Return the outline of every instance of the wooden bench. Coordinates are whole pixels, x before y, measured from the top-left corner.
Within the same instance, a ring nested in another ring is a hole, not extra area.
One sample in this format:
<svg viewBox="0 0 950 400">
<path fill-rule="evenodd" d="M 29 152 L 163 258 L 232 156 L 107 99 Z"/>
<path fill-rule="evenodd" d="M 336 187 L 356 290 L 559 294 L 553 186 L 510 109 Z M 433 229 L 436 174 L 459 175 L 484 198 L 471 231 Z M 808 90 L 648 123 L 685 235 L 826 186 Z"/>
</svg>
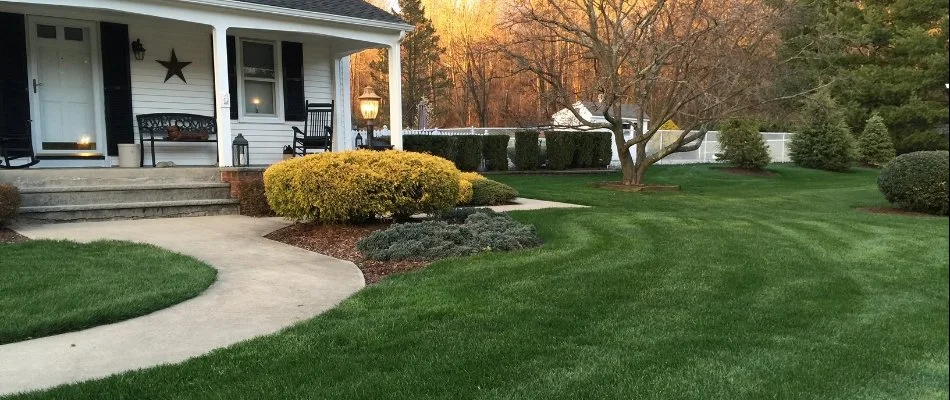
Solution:
<svg viewBox="0 0 950 400">
<path fill-rule="evenodd" d="M 144 166 L 145 143 L 150 142 L 152 166 L 156 166 L 155 147 L 155 142 L 198 143 L 218 143 L 216 121 L 214 117 L 182 113 L 154 113 L 137 115 L 141 150 L 140 166 Z M 217 158 L 217 145 L 214 149 Z"/>
</svg>

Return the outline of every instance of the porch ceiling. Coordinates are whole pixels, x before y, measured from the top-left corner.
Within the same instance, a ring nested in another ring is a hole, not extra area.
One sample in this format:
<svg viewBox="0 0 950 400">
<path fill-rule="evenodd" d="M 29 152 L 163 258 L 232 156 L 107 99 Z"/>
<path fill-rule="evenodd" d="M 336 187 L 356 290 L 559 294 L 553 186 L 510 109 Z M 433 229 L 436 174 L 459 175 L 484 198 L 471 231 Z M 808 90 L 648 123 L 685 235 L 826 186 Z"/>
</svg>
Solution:
<svg viewBox="0 0 950 400">
<path fill-rule="evenodd" d="M 413 28 L 403 22 L 375 20 L 266 5 L 277 0 L 254 0 L 250 1 L 234 0 L 87 0 L 80 2 L 73 0 L 17 0 L 13 1 L 0 1 L 0 8 L 30 14 L 37 10 L 67 8 L 75 12 L 75 18 L 98 19 L 88 17 L 128 14 L 162 18 L 205 25 L 222 30 L 247 29 L 276 32 L 284 34 L 315 35 L 337 39 L 340 49 L 334 48 L 334 53 L 344 55 L 368 48 L 388 46 L 399 41 L 403 34 Z M 345 0 L 349 2 L 363 3 L 361 0 Z"/>
</svg>

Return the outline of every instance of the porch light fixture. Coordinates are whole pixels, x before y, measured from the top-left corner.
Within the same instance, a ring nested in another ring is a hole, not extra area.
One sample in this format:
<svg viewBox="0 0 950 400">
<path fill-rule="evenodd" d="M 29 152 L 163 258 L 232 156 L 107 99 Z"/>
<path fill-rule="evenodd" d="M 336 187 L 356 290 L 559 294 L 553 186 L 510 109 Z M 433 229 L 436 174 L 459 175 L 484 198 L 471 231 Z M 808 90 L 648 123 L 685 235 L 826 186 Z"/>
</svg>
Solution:
<svg viewBox="0 0 950 400">
<path fill-rule="evenodd" d="M 146 50 L 142 44 L 140 39 L 137 39 L 131 43 L 131 46 L 134 57 L 138 62 L 144 60 Z"/>
<path fill-rule="evenodd" d="M 232 143 L 232 151 L 233 161 L 232 165 L 235 167 L 245 167 L 249 165 L 249 142 L 239 133 L 234 139 Z"/>
<path fill-rule="evenodd" d="M 371 150 L 373 147 L 373 130 L 374 122 L 378 115 L 381 101 L 381 97 L 376 94 L 371 86 L 367 86 L 358 98 L 361 115 L 367 121 L 367 130 L 366 141 Z"/>
</svg>

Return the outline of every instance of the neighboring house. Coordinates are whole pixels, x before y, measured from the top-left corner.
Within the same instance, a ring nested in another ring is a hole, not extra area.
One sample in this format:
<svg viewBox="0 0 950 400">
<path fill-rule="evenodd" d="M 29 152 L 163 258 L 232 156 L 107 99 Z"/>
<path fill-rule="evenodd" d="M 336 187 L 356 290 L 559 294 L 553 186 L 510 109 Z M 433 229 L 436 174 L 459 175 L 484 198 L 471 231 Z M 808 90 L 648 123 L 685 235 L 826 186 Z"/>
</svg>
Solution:
<svg viewBox="0 0 950 400">
<path fill-rule="evenodd" d="M 333 122 L 333 150 L 352 149 L 349 56 L 364 49 L 383 48 L 389 51 L 389 76 L 400 76 L 400 41 L 412 27 L 393 15 L 359 0 L 19 0 L 0 2 L 0 52 L 5 60 L 0 65 L 0 139 L 5 135 L 29 135 L 41 161 L 36 167 L 99 167 L 116 165 L 117 144 L 139 142 L 135 115 L 154 113 L 191 113 L 215 118 L 219 141 L 215 143 L 161 143 L 155 146 L 159 161 L 171 161 L 180 165 L 231 165 L 232 138 L 240 133 L 250 142 L 251 164 L 269 164 L 281 160 L 283 147 L 293 142 L 292 126 L 304 126 L 305 101 L 336 104 Z M 401 81 L 394 78 L 388 88 L 393 145 L 401 146 Z M 135 54 L 133 48 L 145 49 L 144 54 Z"/>
<path fill-rule="evenodd" d="M 589 101 L 579 101 L 573 104 L 573 108 L 583 117 L 590 122 L 599 123 L 606 123 L 604 116 L 604 108 L 602 103 Z M 640 116 L 641 110 L 639 106 L 634 104 L 622 104 L 620 108 L 621 117 L 624 122 L 624 129 L 628 130 L 638 125 L 638 120 Z M 567 108 L 565 108 L 552 115 L 552 124 L 559 126 L 578 126 L 582 125 L 581 121 Z M 650 117 L 644 113 L 643 116 L 643 130 L 648 129 Z"/>
</svg>

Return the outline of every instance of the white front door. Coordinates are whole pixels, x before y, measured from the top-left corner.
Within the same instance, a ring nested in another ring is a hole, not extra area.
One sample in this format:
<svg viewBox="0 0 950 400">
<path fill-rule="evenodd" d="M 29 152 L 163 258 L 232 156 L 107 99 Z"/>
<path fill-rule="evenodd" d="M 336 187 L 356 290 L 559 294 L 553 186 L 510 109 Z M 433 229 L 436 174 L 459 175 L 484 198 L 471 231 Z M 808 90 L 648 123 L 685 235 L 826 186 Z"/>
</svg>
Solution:
<svg viewBox="0 0 950 400">
<path fill-rule="evenodd" d="M 106 146 L 102 118 L 102 95 L 96 26 L 94 22 L 31 16 L 27 25 L 30 45 L 30 83 L 32 127 L 35 148 L 38 153 L 66 155 L 102 155 Z"/>
</svg>

